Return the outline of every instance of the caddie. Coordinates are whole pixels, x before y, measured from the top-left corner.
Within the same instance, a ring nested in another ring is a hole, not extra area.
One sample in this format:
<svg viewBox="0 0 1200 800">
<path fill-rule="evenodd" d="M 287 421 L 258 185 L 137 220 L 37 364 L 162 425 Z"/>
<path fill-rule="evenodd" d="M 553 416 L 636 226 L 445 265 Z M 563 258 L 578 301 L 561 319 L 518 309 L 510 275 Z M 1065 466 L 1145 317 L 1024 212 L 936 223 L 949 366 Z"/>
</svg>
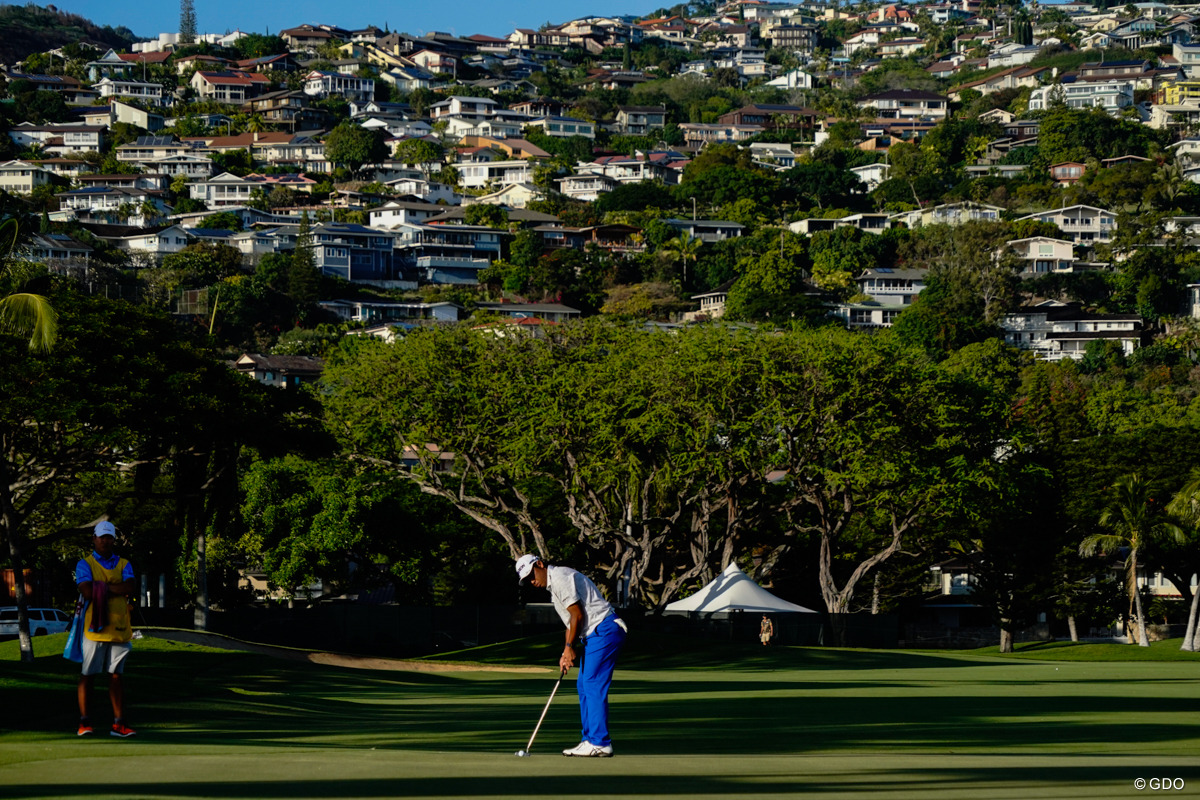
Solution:
<svg viewBox="0 0 1200 800">
<path fill-rule="evenodd" d="M 109 692 L 114 718 L 110 733 L 113 737 L 126 738 L 136 734 L 124 722 L 124 691 L 122 678 L 126 659 L 131 650 L 132 628 L 129 600 L 136 591 L 135 573 L 129 561 L 115 554 L 116 529 L 112 522 L 102 521 L 94 527 L 93 553 L 78 561 L 76 568 L 76 580 L 79 591 L 86 604 L 85 610 L 82 671 L 77 690 L 80 720 L 77 736 L 91 735 L 94 731 L 89 716 L 89 706 L 95 675 L 105 672 L 110 675 Z"/>
</svg>

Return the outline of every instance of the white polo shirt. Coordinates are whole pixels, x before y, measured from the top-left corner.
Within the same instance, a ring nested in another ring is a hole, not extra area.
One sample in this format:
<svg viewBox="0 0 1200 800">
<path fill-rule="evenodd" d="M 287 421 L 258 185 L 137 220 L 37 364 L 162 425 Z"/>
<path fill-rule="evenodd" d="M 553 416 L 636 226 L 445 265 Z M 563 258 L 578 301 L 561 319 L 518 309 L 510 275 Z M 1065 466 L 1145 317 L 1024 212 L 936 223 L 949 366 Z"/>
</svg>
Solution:
<svg viewBox="0 0 1200 800">
<path fill-rule="evenodd" d="M 591 635 L 595 629 L 613 610 L 611 605 L 602 595 L 594 583 L 588 578 L 572 568 L 552 565 L 547 565 L 547 587 L 550 593 L 554 607 L 565 625 L 569 625 L 570 617 L 568 607 L 576 603 L 580 604 L 583 615 L 580 631 L 583 636 Z"/>
</svg>

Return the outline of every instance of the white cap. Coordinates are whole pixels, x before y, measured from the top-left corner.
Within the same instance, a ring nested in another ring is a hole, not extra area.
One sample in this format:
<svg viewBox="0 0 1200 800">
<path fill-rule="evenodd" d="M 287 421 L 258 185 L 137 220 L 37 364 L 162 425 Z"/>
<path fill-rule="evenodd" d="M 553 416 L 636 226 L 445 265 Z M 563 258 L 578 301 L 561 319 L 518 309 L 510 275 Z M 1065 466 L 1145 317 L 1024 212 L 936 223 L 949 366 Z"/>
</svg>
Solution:
<svg viewBox="0 0 1200 800">
<path fill-rule="evenodd" d="M 105 536 L 116 537 L 116 530 L 114 524 L 108 521 L 101 521 L 94 526 L 94 535 L 97 537 L 101 537 Z"/>
<path fill-rule="evenodd" d="M 515 568 L 518 575 L 519 583 L 524 584 L 532 572 L 534 565 L 540 560 L 536 555 L 527 554 L 522 556 L 516 561 Z"/>
</svg>

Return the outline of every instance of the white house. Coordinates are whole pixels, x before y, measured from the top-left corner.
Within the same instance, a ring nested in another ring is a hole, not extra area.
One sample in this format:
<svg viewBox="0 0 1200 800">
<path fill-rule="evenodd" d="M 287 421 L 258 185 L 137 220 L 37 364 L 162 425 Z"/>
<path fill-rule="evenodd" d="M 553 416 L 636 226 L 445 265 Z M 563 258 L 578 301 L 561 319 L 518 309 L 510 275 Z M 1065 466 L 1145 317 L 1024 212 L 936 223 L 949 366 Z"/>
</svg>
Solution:
<svg viewBox="0 0 1200 800">
<path fill-rule="evenodd" d="M 602 194 L 612 191 L 619 184 L 617 180 L 607 175 L 595 173 L 582 173 L 555 179 L 561 193 L 571 199 L 589 202 L 595 201 Z"/>
<path fill-rule="evenodd" d="M 880 185 L 883 181 L 887 180 L 890 169 L 890 164 L 885 162 L 879 162 L 881 163 L 869 164 L 851 168 L 848 170 L 855 174 L 865 186 L 868 192 L 872 191 Z"/>
<path fill-rule="evenodd" d="M 594 122 L 566 117 L 550 116 L 534 120 L 528 123 L 527 127 L 539 130 L 549 136 L 562 137 L 581 136 L 588 139 L 594 139 L 596 131 Z"/>
<path fill-rule="evenodd" d="M 375 88 L 373 79 L 327 71 L 315 70 L 306 75 L 303 90 L 309 96 L 324 98 L 332 96 L 340 96 L 349 101 L 364 103 L 374 99 Z"/>
<path fill-rule="evenodd" d="M 485 187 L 490 183 L 500 186 L 522 183 L 532 183 L 535 166 L 529 160 L 515 160 L 480 162 L 460 162 L 455 165 L 460 175 L 460 183 L 463 187 L 476 189 Z"/>
<path fill-rule="evenodd" d="M 912 89 L 894 89 L 868 96 L 857 102 L 859 108 L 873 108 L 880 119 L 918 120 L 940 120 L 947 117 L 949 99 L 943 95 Z"/>
<path fill-rule="evenodd" d="M 1075 82 L 1056 84 L 1035 89 L 1030 96 L 1028 107 L 1030 111 L 1046 110 L 1056 102 L 1061 101 L 1071 108 L 1080 109 L 1099 107 L 1113 114 L 1123 108 L 1134 105 L 1134 89 L 1132 84 L 1126 81 L 1111 81 L 1109 82 Z"/>
<path fill-rule="evenodd" d="M 1016 310 L 1005 315 L 1001 323 L 1007 344 L 1032 351 L 1041 357 L 1052 360 L 1083 358 L 1088 344 L 1097 340 L 1118 342 L 1126 355 L 1141 345 L 1142 321 L 1139 315 L 1113 314 L 1090 314 L 1083 312 L 1077 304 L 1068 304 L 1055 301 L 1047 301 L 1037 305 Z"/>
<path fill-rule="evenodd" d="M 434 203 L 424 202 L 393 200 L 368 211 L 369 226 L 373 228 L 393 229 L 404 224 L 420 224 L 431 217 L 441 214 L 445 208 Z"/>
<path fill-rule="evenodd" d="M 859 292 L 875 302 L 885 306 L 902 307 L 909 306 L 926 285 L 927 269 L 899 269 L 882 267 L 866 270 L 855 279 L 859 286 Z"/>
<path fill-rule="evenodd" d="M 1057 226 L 1067 238 L 1078 244 L 1093 244 L 1099 242 L 1110 242 L 1117 226 L 1116 214 L 1105 209 L 1080 204 L 1058 209 L 1051 209 L 1024 216 L 1020 220 L 1034 220 L 1051 223 Z"/>
<path fill-rule="evenodd" d="M 155 228 L 130 234 L 110 234 L 96 233 L 97 238 L 105 240 L 116 247 L 128 253 L 138 266 L 155 266 L 160 265 L 164 256 L 182 251 L 189 241 L 186 232 L 180 225 L 171 225 L 163 228 Z"/>
<path fill-rule="evenodd" d="M 104 126 L 60 124 L 35 125 L 28 123 L 20 123 L 9 128 L 8 135 L 18 147 L 25 149 L 39 144 L 47 154 L 66 155 L 100 151 L 107 131 Z"/>
<path fill-rule="evenodd" d="M 107 99 L 111 98 L 137 100 L 152 106 L 164 106 L 163 84 L 120 78 L 106 77 L 95 84 L 95 88 L 100 92 L 101 98 Z"/>
<path fill-rule="evenodd" d="M 499 108 L 497 101 L 488 98 L 466 97 L 452 97 L 432 104 L 427 111 L 434 121 L 451 116 L 475 119 L 479 120 L 493 116 Z"/>
<path fill-rule="evenodd" d="M 1095 263 L 1077 261 L 1075 257 L 1075 242 L 1068 240 L 1056 239 L 1043 236 L 1008 241 L 1008 246 L 1015 255 L 1024 262 L 1022 273 L 1032 275 L 1055 273 L 1069 273 L 1078 271 L 1103 268 L 1108 265 Z"/>
<path fill-rule="evenodd" d="M 52 171 L 27 161 L 14 160 L 0 163 L 0 191 L 5 191 L 16 194 L 30 194 L 35 187 L 52 184 L 56 176 Z"/>
<path fill-rule="evenodd" d="M 894 225 L 903 225 L 910 228 L 934 224 L 959 225 L 973 221 L 999 221 L 1004 209 L 1000 207 L 971 201 L 963 201 L 893 214 L 890 218 Z"/>
</svg>

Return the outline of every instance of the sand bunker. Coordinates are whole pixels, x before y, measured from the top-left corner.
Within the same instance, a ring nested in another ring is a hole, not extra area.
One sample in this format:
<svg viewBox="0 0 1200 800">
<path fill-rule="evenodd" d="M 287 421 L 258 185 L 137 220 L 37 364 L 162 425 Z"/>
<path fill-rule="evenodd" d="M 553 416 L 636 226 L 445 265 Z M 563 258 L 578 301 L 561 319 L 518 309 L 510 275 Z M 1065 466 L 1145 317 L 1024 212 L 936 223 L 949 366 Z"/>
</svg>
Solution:
<svg viewBox="0 0 1200 800">
<path fill-rule="evenodd" d="M 545 673 L 550 671 L 539 667 L 492 665 L 467 662 L 447 662 L 420 660 L 405 660 L 368 656 L 359 656 L 275 646 L 242 641 L 234 638 L 210 632 L 175 629 L 143 628 L 142 632 L 145 636 L 221 649 L 244 651 L 292 660 L 305 661 L 324 665 L 358 669 L 427 672 L 458 672 L 463 671 L 519 673 Z"/>
</svg>

